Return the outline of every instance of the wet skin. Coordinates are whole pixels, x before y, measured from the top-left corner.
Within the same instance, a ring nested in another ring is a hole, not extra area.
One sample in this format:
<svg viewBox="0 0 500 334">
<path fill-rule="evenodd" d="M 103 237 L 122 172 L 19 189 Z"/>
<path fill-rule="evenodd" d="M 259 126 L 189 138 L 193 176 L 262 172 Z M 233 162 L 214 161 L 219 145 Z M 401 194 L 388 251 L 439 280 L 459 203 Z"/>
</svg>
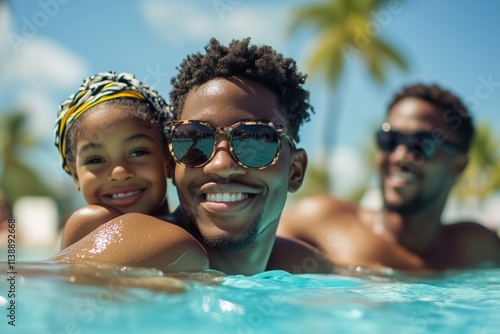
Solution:
<svg viewBox="0 0 500 334">
<path fill-rule="evenodd" d="M 71 172 L 75 185 L 87 203 L 86 206 L 75 211 L 66 222 L 61 243 L 62 249 L 70 246 L 103 224 L 123 214 L 135 212 L 159 216 L 167 215 L 169 211 L 166 195 L 166 182 L 167 176 L 173 168 L 173 162 L 166 151 L 161 132 L 140 120 L 134 119 L 127 108 L 116 104 L 110 106 L 104 102 L 87 111 L 79 120 L 80 131 L 77 131 L 75 164 L 70 164 Z"/>
<path fill-rule="evenodd" d="M 221 139 L 217 146 L 216 153 L 212 160 L 201 168 L 190 168 L 177 164 L 175 169 L 174 182 L 177 188 L 183 215 L 189 218 L 191 232 L 200 237 L 216 262 L 218 258 L 225 263 L 238 263 L 228 258 L 237 257 L 245 257 L 256 263 L 264 270 L 266 262 L 261 260 L 268 257 L 271 251 L 277 226 L 288 192 L 297 190 L 300 186 L 305 168 L 305 151 L 293 150 L 288 140 L 283 140 L 280 157 L 275 164 L 262 170 L 248 169 L 241 166 L 231 157 L 226 136 L 221 134 Z M 180 119 L 205 121 L 217 127 L 227 127 L 243 120 L 263 119 L 287 126 L 279 110 L 280 106 L 274 93 L 260 85 L 244 78 L 213 79 L 194 89 L 188 95 Z M 234 268 L 225 270 L 217 268 L 226 272 L 241 271 Z"/>
<path fill-rule="evenodd" d="M 450 191 L 467 164 L 467 155 L 461 152 L 452 152 L 439 145 L 443 139 L 456 144 L 460 143 L 459 137 L 451 128 L 454 124 L 447 119 L 444 112 L 426 101 L 418 98 L 404 98 L 392 107 L 386 120 L 392 130 L 408 134 L 424 131 L 433 133 L 433 143 L 437 149 L 431 157 L 424 159 L 402 143 L 391 152 L 377 152 L 377 165 L 380 176 L 384 207 L 379 211 L 371 211 L 354 204 L 343 202 L 326 194 L 302 200 L 284 213 L 278 235 L 295 238 L 308 242 L 322 250 L 333 263 L 344 265 L 385 266 L 408 270 L 439 270 L 480 266 L 500 266 L 500 240 L 494 232 L 479 224 L 468 221 L 462 221 L 452 224 L 442 224 L 441 217 Z"/>
<path fill-rule="evenodd" d="M 331 272 L 331 265 L 313 247 L 301 242 L 276 237 L 276 230 L 288 192 L 300 189 L 307 164 L 307 155 L 303 149 L 294 149 L 287 140 L 283 138 L 281 153 L 275 164 L 262 170 L 248 169 L 241 166 L 231 157 L 226 136 L 221 134 L 214 158 L 201 168 L 188 168 L 176 163 L 173 180 L 178 192 L 181 205 L 173 214 L 166 216 L 166 222 L 144 214 L 130 213 L 104 223 L 59 255 L 56 259 L 70 262 L 87 260 L 103 263 L 117 263 L 150 266 L 167 271 L 204 269 L 209 261 L 210 268 L 229 274 L 251 275 L 268 270 L 286 270 L 294 273 L 315 272 Z M 224 79 L 214 79 L 189 91 L 180 119 L 205 121 L 217 127 L 226 127 L 245 120 L 263 119 L 287 126 L 286 122 L 281 115 L 280 106 L 273 92 L 253 81 L 232 77 Z M 96 245 L 101 245 L 103 238 L 107 247 L 96 249 Z"/>
</svg>

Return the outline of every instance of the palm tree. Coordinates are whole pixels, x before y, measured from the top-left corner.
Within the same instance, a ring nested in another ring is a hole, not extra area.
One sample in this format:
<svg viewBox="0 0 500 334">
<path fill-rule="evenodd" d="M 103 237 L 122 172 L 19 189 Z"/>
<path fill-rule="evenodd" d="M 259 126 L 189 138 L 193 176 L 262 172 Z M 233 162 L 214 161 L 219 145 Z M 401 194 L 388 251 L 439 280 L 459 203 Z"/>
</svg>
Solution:
<svg viewBox="0 0 500 334">
<path fill-rule="evenodd" d="M 0 162 L 2 162 L 3 167 L 0 172 L 0 189 L 3 189 L 11 201 L 13 202 L 22 196 L 28 195 L 37 196 L 53 196 L 53 193 L 48 185 L 44 183 L 36 171 L 25 163 L 19 157 L 20 154 L 36 142 L 35 138 L 29 136 L 26 132 L 24 126 L 26 119 L 26 114 L 19 112 L 14 112 L 3 117 L 0 124 L 1 128 L 0 149 Z"/>
<path fill-rule="evenodd" d="M 499 139 L 496 138 L 491 126 L 487 123 L 477 125 L 476 133 L 469 153 L 469 164 L 461 178 L 455 187 L 453 193 L 457 199 L 463 201 L 469 198 L 474 197 L 478 199 L 479 206 L 487 198 L 496 191 L 500 190 L 500 152 Z"/>
<path fill-rule="evenodd" d="M 339 196 L 343 199 L 355 203 L 359 203 L 365 194 L 370 188 L 370 183 L 376 169 L 375 158 L 377 148 L 371 135 L 367 140 L 366 145 L 363 146 L 362 153 L 360 156 L 362 160 L 361 164 L 364 168 L 364 173 L 358 174 L 359 180 L 358 185 L 352 188 L 348 191 Z M 304 183 L 300 191 L 289 195 L 289 202 L 292 203 L 300 199 L 322 193 L 327 193 L 328 189 L 326 183 L 326 171 L 323 165 L 315 163 L 307 167 Z M 374 129 L 369 133 L 375 133 L 376 129 Z"/>
<path fill-rule="evenodd" d="M 307 72 L 313 76 L 318 74 L 324 77 L 330 92 L 336 92 L 344 70 L 354 57 L 359 57 L 367 67 L 370 75 L 377 83 L 381 84 L 385 82 L 385 69 L 390 63 L 404 70 L 408 68 L 406 60 L 388 43 L 379 36 L 381 29 L 389 23 L 383 21 L 392 15 L 389 10 L 381 7 L 389 0 L 329 0 L 324 3 L 307 5 L 296 8 L 292 14 L 291 33 L 295 33 L 300 28 L 311 27 L 315 30 L 317 35 L 307 63 Z M 330 100 L 331 105 L 327 114 L 327 119 L 324 123 L 323 138 L 324 160 L 319 168 L 322 172 L 315 171 L 316 174 L 323 174 L 319 179 L 323 190 L 329 191 L 328 175 L 325 166 L 334 145 L 333 135 L 336 131 L 332 129 L 332 125 L 336 124 L 338 116 L 338 96 L 336 96 L 337 106 L 333 106 L 334 99 Z M 332 98 L 336 94 L 329 94 Z"/>
</svg>

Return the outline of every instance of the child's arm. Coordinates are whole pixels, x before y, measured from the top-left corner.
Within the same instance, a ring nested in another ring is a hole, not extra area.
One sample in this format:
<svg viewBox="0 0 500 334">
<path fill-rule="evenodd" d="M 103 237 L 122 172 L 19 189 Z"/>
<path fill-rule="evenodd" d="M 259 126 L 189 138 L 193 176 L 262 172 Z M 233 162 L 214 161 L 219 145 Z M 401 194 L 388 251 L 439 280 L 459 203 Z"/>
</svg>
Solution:
<svg viewBox="0 0 500 334">
<path fill-rule="evenodd" d="M 89 205 L 75 211 L 66 222 L 62 236 L 61 249 L 63 249 L 75 243 L 90 233 L 103 224 L 123 214 L 114 209 L 96 205 Z"/>
<path fill-rule="evenodd" d="M 167 272 L 190 271 L 198 271 L 207 269 L 209 265 L 207 253 L 198 241 L 184 229 L 167 221 L 158 219 L 154 217 L 138 213 L 128 213 L 101 225 L 80 240 L 55 255 L 49 260 L 73 263 L 82 263 L 89 262 L 141 267 L 154 268 Z"/>
</svg>

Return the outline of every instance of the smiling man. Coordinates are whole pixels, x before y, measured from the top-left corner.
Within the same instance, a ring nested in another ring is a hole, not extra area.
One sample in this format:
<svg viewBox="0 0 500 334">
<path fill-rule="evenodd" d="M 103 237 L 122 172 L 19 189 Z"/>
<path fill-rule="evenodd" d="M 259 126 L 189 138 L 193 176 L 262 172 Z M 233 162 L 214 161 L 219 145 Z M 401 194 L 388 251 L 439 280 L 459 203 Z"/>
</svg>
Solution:
<svg viewBox="0 0 500 334">
<path fill-rule="evenodd" d="M 275 237 L 277 227 L 288 193 L 297 191 L 302 183 L 307 164 L 307 156 L 304 150 L 296 147 L 300 125 L 309 119 L 309 93 L 301 87 L 306 77 L 297 72 L 295 62 L 278 54 L 271 47 L 250 45 L 248 40 L 234 41 L 226 48 L 212 38 L 204 55 L 199 53 L 189 57 L 181 64 L 179 74 L 172 81 L 173 89 L 170 93 L 175 121 L 168 124 L 166 130 L 170 151 L 177 163 L 173 180 L 179 195 L 180 207 L 174 214 L 174 221 L 194 235 L 207 250 L 212 268 L 228 273 L 252 274 L 269 269 L 282 269 L 299 272 L 310 271 L 328 272 L 329 264 L 306 245 Z M 310 257 L 315 265 L 306 270 L 301 265 Z"/>
<path fill-rule="evenodd" d="M 321 196 L 305 199 L 294 206 L 283 215 L 278 234 L 306 241 L 322 250 L 332 262 L 345 265 L 387 266 L 398 269 L 443 269 L 486 266 L 500 266 L 500 240 L 496 234 L 480 224 L 464 221 L 453 224 L 443 224 L 441 216 L 451 189 L 467 165 L 467 155 L 474 133 L 471 117 L 463 104 L 455 95 L 435 85 L 430 86 L 418 84 L 406 87 L 394 96 L 385 121 L 376 135 L 378 150 L 376 160 L 379 172 L 384 206 L 380 211 L 369 211 L 352 204 L 343 202 L 328 196 Z"/>
<path fill-rule="evenodd" d="M 288 192 L 296 192 L 302 184 L 307 164 L 307 153 L 296 146 L 300 126 L 309 119 L 309 93 L 302 87 L 306 77 L 297 71 L 295 61 L 284 57 L 268 46 L 251 45 L 249 39 L 231 42 L 227 48 L 212 38 L 204 54 L 199 53 L 188 56 L 180 65 L 178 75 L 172 79 L 173 88 L 170 94 L 172 102 L 174 121 L 167 123 L 165 128 L 170 152 L 176 163 L 173 181 L 179 195 L 180 207 L 165 219 L 186 231 L 197 239 L 207 253 L 211 268 L 229 274 L 249 275 L 272 269 L 286 270 L 293 273 L 314 272 L 331 272 L 331 265 L 317 250 L 303 242 L 277 237 L 276 232 Z M 131 212 L 101 226 L 61 255 L 55 256 L 56 260 L 73 261 L 77 258 L 89 258 L 93 261 L 127 264 L 126 258 L 135 259 L 134 265 L 153 265 L 168 269 L 172 251 L 177 254 L 183 250 L 183 239 L 190 249 L 192 242 L 186 236 L 172 228 L 172 224 L 153 217 Z M 145 243 L 144 236 L 151 228 L 156 232 Z M 98 243 L 106 238 L 106 246 L 95 250 Z"/>
</svg>

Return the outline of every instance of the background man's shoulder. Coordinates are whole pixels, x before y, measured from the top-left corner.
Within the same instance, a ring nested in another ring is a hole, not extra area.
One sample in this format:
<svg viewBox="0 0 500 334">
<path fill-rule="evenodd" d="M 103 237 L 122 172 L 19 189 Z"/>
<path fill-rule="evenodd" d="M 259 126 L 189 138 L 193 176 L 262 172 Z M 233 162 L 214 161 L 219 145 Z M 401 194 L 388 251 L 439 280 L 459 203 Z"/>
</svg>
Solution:
<svg viewBox="0 0 500 334">
<path fill-rule="evenodd" d="M 339 215 L 356 214 L 360 209 L 358 205 L 324 194 L 326 195 L 318 195 L 304 198 L 294 203 L 285 209 L 285 214 L 295 215 L 302 215 L 310 217 L 319 216 L 321 217 L 335 215 Z"/>
</svg>

